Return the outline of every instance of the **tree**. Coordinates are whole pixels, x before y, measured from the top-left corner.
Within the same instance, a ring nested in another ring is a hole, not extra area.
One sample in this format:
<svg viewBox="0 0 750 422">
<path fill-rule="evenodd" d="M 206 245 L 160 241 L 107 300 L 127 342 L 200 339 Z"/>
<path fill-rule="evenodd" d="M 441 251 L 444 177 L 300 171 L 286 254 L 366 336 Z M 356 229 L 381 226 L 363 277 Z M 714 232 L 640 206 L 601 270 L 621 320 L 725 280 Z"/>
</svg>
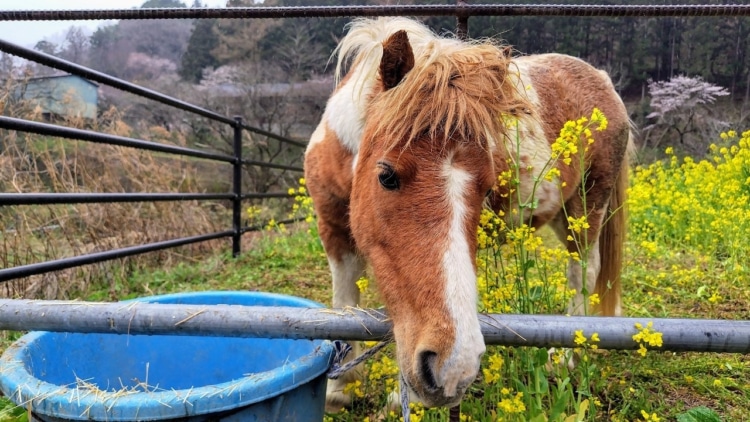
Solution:
<svg viewBox="0 0 750 422">
<path fill-rule="evenodd" d="M 114 76 L 121 76 L 121 69 L 123 69 L 127 61 L 129 55 L 133 48 L 130 44 L 128 38 L 122 38 L 119 32 L 119 25 L 113 24 L 99 27 L 90 38 L 90 65 L 95 69 Z"/>
<path fill-rule="evenodd" d="M 17 67 L 15 63 L 12 55 L 2 52 L 4 53 L 0 53 L 0 84 L 5 82 L 9 78 L 14 77 L 17 71 Z"/>
<path fill-rule="evenodd" d="M 214 19 L 199 19 L 195 21 L 192 32 L 182 59 L 179 73 L 183 80 L 194 83 L 198 83 L 202 78 L 203 70 L 207 68 L 213 68 L 219 66 L 219 61 L 214 57 L 212 53 L 219 43 L 219 38 L 216 32 L 216 25 L 217 21 Z"/>
<path fill-rule="evenodd" d="M 55 69 L 51 68 L 35 62 L 29 62 L 26 67 L 26 71 L 30 74 L 27 76 L 47 76 L 54 75 L 56 71 Z M 43 40 L 36 43 L 34 49 L 43 53 L 55 56 L 59 55 L 60 49 L 57 44 L 47 40 Z"/>
<path fill-rule="evenodd" d="M 285 71 L 286 75 L 279 75 L 286 81 L 299 81 L 304 80 L 315 74 L 323 74 L 330 49 L 324 49 L 325 43 L 319 40 L 314 21 L 309 20 L 295 21 L 286 23 L 271 29 L 260 42 L 262 50 L 261 58 L 266 61 L 275 63 Z"/>
<path fill-rule="evenodd" d="M 51 55 L 57 55 L 58 53 L 59 46 L 51 41 L 45 40 L 41 40 L 35 44 L 34 49 L 43 53 Z"/>
<path fill-rule="evenodd" d="M 123 47 L 131 47 L 133 52 L 143 53 L 148 55 L 167 59 L 177 64 L 181 62 L 181 58 L 187 47 L 193 25 L 190 20 L 171 19 L 165 20 L 160 19 L 156 20 L 125 20 L 120 22 L 118 26 L 118 38 L 127 40 Z"/>
<path fill-rule="evenodd" d="M 151 57 L 167 59 L 176 65 L 180 63 L 187 46 L 192 26 L 192 22 L 188 20 L 124 20 L 117 24 L 98 28 L 91 38 L 91 67 L 117 77 L 128 78 L 125 71 L 130 55 L 134 53 L 140 53 Z"/>
<path fill-rule="evenodd" d="M 84 28 L 80 26 L 71 26 L 66 33 L 63 45 L 59 55 L 62 58 L 79 64 L 83 64 L 87 62 L 90 48 L 90 37 L 85 32 Z"/>
<path fill-rule="evenodd" d="M 270 29 L 281 24 L 283 20 L 277 19 L 219 19 L 216 24 L 216 29 L 218 37 L 218 43 L 216 47 L 211 53 L 220 65 L 243 62 L 248 60 L 253 61 L 259 60 L 260 49 L 258 43 Z M 256 5 L 253 0 L 228 0 L 227 7 L 247 7 Z M 266 6 L 273 6 L 278 5 L 276 0 L 267 0 L 261 5 Z"/>
<path fill-rule="evenodd" d="M 207 107 L 224 115 L 242 115 L 248 125 L 287 137 L 306 138 L 320 119 L 322 108 L 330 91 L 330 83 L 317 85 L 324 88 L 316 90 L 315 84 L 291 84 L 274 82 L 281 70 L 272 64 L 245 62 L 239 64 L 223 66 L 207 72 L 197 89 Z M 254 160 L 296 165 L 300 165 L 301 155 L 299 149 L 271 138 L 255 134 L 246 133 L 243 142 L 243 156 Z M 191 126 L 195 142 L 231 154 L 233 139 L 231 128 L 224 124 L 218 124 L 200 119 L 192 119 L 188 122 Z M 295 176 L 279 170 L 247 165 L 244 169 L 248 185 L 254 192 L 265 192 L 276 187 L 292 184 Z"/>
<path fill-rule="evenodd" d="M 647 134 L 643 147 L 659 148 L 664 139 L 669 139 L 672 146 L 681 146 L 689 152 L 698 155 L 705 154 L 708 140 L 713 139 L 727 123 L 712 115 L 709 105 L 714 104 L 718 97 L 729 95 L 729 91 L 722 87 L 706 82 L 700 77 L 677 76 L 666 81 L 657 82 L 653 81 L 648 84 L 651 97 L 650 106 L 652 110 L 646 119 L 653 119 L 654 123 L 644 128 Z M 675 133 L 677 137 L 669 138 L 670 133 Z M 652 132 L 657 133 L 652 138 Z"/>
</svg>

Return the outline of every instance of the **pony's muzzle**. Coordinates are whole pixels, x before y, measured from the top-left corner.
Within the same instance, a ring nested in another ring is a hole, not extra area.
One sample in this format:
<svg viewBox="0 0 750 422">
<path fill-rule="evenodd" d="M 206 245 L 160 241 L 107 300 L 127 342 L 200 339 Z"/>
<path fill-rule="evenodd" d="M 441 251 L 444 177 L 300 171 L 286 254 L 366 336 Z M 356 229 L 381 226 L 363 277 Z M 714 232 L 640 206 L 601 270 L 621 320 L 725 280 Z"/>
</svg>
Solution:
<svg viewBox="0 0 750 422">
<path fill-rule="evenodd" d="M 442 370 L 439 367 L 439 358 L 437 353 L 428 350 L 424 350 L 417 353 L 415 372 L 416 383 L 410 383 L 410 388 L 415 394 L 417 399 L 428 407 L 446 406 L 450 407 L 459 404 L 466 390 L 474 381 L 478 371 L 481 354 L 477 357 L 476 371 L 468 370 L 457 377 L 455 372 Z"/>
</svg>

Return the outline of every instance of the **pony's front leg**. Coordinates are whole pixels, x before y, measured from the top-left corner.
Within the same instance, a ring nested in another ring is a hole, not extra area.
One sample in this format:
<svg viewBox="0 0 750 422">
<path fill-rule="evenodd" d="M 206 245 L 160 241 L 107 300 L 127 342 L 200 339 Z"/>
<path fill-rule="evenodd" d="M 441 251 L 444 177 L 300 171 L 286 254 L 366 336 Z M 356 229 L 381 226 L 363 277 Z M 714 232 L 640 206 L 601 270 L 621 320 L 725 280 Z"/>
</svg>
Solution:
<svg viewBox="0 0 750 422">
<path fill-rule="evenodd" d="M 574 252 L 580 255 L 586 255 L 579 259 L 569 258 L 567 269 L 567 275 L 568 287 L 575 292 L 568 305 L 567 315 L 590 315 L 592 311 L 592 306 L 589 302 L 590 295 L 594 293 L 601 266 L 599 243 L 595 230 L 582 231 L 578 233 L 570 231 L 565 212 L 560 212 L 549 224 L 557 236 L 566 246 L 570 253 Z M 548 352 L 550 360 L 546 368 L 551 372 L 554 361 L 567 366 L 569 370 L 573 370 L 578 363 L 578 356 L 569 349 L 561 349 L 562 356 L 555 358 L 559 351 L 555 348 L 550 348 Z M 589 218 L 594 217 L 594 222 L 589 225 L 599 227 L 602 213 L 594 212 Z M 583 236 L 590 236 L 585 240 Z"/>
<path fill-rule="evenodd" d="M 332 288 L 333 292 L 332 307 L 337 308 L 354 307 L 359 305 L 360 293 L 356 282 L 364 273 L 365 264 L 363 260 L 354 250 L 347 225 L 332 224 L 319 218 L 319 227 L 322 241 L 326 251 L 329 265 L 332 275 Z M 350 405 L 352 401 L 351 393 L 345 392 L 346 385 L 362 378 L 361 367 L 357 366 L 337 379 L 328 381 L 326 397 L 326 412 L 339 412 L 344 407 Z M 359 342 L 353 342 L 347 361 L 360 354 Z"/>
<path fill-rule="evenodd" d="M 571 229 L 570 224 L 567 219 L 567 215 L 571 215 L 576 220 L 582 212 L 567 214 L 561 211 L 550 224 L 558 237 L 566 246 L 569 253 L 576 253 L 578 257 L 568 259 L 567 274 L 568 287 L 575 292 L 569 303 L 567 311 L 568 315 L 591 315 L 595 310 L 589 300 L 590 296 L 594 294 L 597 287 L 597 281 L 601 267 L 601 263 L 599 243 L 599 231 L 606 208 L 591 211 L 586 220 L 589 225 L 589 229 L 577 228 Z M 567 205 L 575 210 L 581 208 L 578 203 L 570 201 Z"/>
<path fill-rule="evenodd" d="M 356 282 L 364 274 L 364 262 L 354 251 L 347 251 L 336 256 L 329 254 L 327 256 L 329 265 L 332 275 L 332 290 L 333 294 L 332 305 L 335 308 L 353 307 L 359 305 L 360 297 L 360 292 Z"/>
<path fill-rule="evenodd" d="M 353 307 L 359 305 L 360 293 L 355 281 L 363 275 L 364 263 L 359 256 L 352 252 L 347 252 L 335 257 L 328 253 L 328 260 L 333 280 L 333 300 L 332 304 L 334 308 Z M 352 401 L 351 393 L 345 391 L 346 385 L 362 378 L 361 366 L 357 366 L 337 379 L 328 381 L 326 399 L 326 412 L 338 412 L 344 407 L 350 405 Z M 360 354 L 359 342 L 351 342 L 352 349 L 347 357 L 346 361 Z"/>
<path fill-rule="evenodd" d="M 569 288 L 575 291 L 574 295 L 569 304 L 567 313 L 571 315 L 590 315 L 592 311 L 592 305 L 588 303 L 589 297 L 595 292 L 597 278 L 601 267 L 600 254 L 598 244 L 598 239 L 588 246 L 588 253 L 585 258 L 577 259 L 570 258 L 567 269 L 567 278 Z M 586 269 L 585 273 L 583 270 L 584 266 Z"/>
</svg>

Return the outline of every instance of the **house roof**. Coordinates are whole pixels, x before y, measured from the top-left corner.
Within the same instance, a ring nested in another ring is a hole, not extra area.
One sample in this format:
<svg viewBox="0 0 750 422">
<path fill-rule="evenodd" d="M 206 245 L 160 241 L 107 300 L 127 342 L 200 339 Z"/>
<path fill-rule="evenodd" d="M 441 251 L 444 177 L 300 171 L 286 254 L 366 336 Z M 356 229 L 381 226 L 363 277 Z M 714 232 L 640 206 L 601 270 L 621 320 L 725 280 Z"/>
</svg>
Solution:
<svg viewBox="0 0 750 422">
<path fill-rule="evenodd" d="M 82 77 L 75 75 L 63 73 L 52 75 L 46 76 L 42 76 L 29 78 L 29 81 L 37 81 L 57 79 L 68 78 L 72 77 L 80 79 L 90 84 L 95 87 L 99 87 L 99 84 Z"/>
</svg>

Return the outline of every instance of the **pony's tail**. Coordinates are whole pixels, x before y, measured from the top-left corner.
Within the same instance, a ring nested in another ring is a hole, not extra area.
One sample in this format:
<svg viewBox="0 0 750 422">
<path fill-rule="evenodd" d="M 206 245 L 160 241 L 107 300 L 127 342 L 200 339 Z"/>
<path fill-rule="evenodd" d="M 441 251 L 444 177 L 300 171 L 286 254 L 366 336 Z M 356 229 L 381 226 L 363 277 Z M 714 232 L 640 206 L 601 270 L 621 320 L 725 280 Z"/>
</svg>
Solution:
<svg viewBox="0 0 750 422">
<path fill-rule="evenodd" d="M 619 316 L 621 312 L 621 288 L 620 277 L 623 261 L 623 253 L 625 245 L 627 225 L 626 191 L 629 185 L 629 163 L 633 148 L 633 135 L 631 131 L 628 141 L 626 156 L 622 164 L 618 178 L 610 198 L 609 210 L 605 218 L 606 220 L 601 230 L 599 238 L 599 248 L 601 267 L 597 278 L 594 292 L 600 299 L 597 311 L 600 316 Z"/>
</svg>

